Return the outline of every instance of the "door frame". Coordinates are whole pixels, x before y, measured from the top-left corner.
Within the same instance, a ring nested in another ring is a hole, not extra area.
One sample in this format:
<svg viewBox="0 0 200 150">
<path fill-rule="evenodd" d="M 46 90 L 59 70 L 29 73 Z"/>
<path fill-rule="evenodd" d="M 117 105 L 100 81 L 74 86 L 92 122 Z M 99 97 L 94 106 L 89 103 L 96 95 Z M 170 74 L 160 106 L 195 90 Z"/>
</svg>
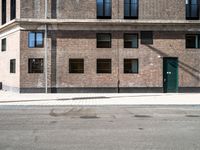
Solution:
<svg viewBox="0 0 200 150">
<path fill-rule="evenodd" d="M 163 75 L 162 79 L 163 83 L 163 93 L 169 93 L 171 92 L 167 92 L 165 85 L 164 77 L 165 73 L 165 60 L 170 59 L 176 59 L 177 63 L 178 67 L 177 65 L 177 76 L 176 74 L 177 82 L 177 88 L 175 93 L 178 93 L 179 91 L 179 64 L 178 66 L 179 62 L 179 58 L 177 57 L 163 57 Z"/>
</svg>

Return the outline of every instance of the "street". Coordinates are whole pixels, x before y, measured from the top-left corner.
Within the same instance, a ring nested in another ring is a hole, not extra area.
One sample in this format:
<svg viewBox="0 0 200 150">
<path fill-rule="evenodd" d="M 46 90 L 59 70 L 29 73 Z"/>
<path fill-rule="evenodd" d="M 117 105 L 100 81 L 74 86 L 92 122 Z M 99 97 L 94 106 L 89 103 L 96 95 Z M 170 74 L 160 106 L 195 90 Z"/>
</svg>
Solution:
<svg viewBox="0 0 200 150">
<path fill-rule="evenodd" d="M 107 106 L 17 106 L 8 106 L 0 105 L 0 150 L 103 150 L 147 150 L 200 150 L 200 105 L 186 106 Z"/>
</svg>

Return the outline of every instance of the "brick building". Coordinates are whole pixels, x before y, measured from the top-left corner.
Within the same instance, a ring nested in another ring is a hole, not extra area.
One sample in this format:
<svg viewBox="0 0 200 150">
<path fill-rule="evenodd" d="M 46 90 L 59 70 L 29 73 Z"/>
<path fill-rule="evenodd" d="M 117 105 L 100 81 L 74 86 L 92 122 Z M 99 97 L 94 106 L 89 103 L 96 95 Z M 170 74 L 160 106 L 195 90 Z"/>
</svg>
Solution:
<svg viewBox="0 0 200 150">
<path fill-rule="evenodd" d="M 0 43 L 1 47 L 0 58 L 0 81 L 4 90 L 20 92 L 45 92 L 45 88 L 49 92 L 200 92 L 200 17 L 199 0 L 27 0 L 0 0 L 0 15 L 1 19 L 0 34 Z"/>
</svg>

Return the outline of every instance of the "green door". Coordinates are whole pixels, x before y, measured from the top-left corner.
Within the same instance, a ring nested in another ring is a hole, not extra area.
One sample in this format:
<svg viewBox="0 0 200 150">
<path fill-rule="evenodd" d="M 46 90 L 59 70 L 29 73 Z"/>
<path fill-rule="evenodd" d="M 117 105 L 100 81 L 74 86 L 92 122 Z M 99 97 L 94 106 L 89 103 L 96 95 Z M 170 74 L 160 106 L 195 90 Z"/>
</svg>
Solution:
<svg viewBox="0 0 200 150">
<path fill-rule="evenodd" d="M 173 93 L 178 92 L 178 58 L 163 58 L 163 84 L 164 92 L 166 93 L 170 92 L 168 93 Z"/>
</svg>

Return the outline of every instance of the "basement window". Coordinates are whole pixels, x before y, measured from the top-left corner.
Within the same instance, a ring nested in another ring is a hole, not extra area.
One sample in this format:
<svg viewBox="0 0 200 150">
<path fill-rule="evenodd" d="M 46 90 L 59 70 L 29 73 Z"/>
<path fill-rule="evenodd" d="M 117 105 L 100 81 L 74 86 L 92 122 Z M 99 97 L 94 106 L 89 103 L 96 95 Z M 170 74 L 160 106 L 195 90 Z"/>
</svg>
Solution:
<svg viewBox="0 0 200 150">
<path fill-rule="evenodd" d="M 124 59 L 124 73 L 129 74 L 127 73 L 132 73 L 135 74 L 133 73 L 137 74 L 138 72 L 138 67 L 139 69 L 138 64 L 138 59 Z"/>
<path fill-rule="evenodd" d="M 16 73 L 16 59 L 11 59 L 10 62 L 10 73 Z"/>
<path fill-rule="evenodd" d="M 200 35 L 186 35 L 186 48 L 200 48 Z"/>
<path fill-rule="evenodd" d="M 69 73 L 84 73 L 84 59 L 69 59 Z"/>
<path fill-rule="evenodd" d="M 124 0 L 124 19 L 138 19 L 138 0 Z"/>
<path fill-rule="evenodd" d="M 43 61 L 44 63 L 43 59 L 44 58 L 32 58 L 28 60 L 28 73 L 43 73 L 44 64 Z"/>
<path fill-rule="evenodd" d="M 97 59 L 97 73 L 111 73 L 112 71 L 111 70 L 112 66 L 111 61 L 112 63 L 111 59 Z"/>
<path fill-rule="evenodd" d="M 151 31 L 141 31 L 141 44 L 153 44 L 153 32 Z"/>
<path fill-rule="evenodd" d="M 28 37 L 29 36 L 28 40 L 29 38 L 28 42 L 29 48 L 42 48 L 44 45 L 44 37 L 43 32 L 29 32 L 29 33 Z"/>
<path fill-rule="evenodd" d="M 124 48 L 138 48 L 138 34 L 134 34 L 126 33 L 124 35 Z"/>
<path fill-rule="evenodd" d="M 111 34 L 109 33 L 98 33 L 97 36 L 97 48 L 111 48 Z"/>
<path fill-rule="evenodd" d="M 99 0 L 95 1 L 97 2 L 97 19 L 111 19 L 111 7 L 112 3 L 111 5 L 111 0 Z"/>
<path fill-rule="evenodd" d="M 1 40 L 1 49 L 2 53 L 4 51 L 6 51 L 6 38 L 5 38 Z"/>
</svg>

